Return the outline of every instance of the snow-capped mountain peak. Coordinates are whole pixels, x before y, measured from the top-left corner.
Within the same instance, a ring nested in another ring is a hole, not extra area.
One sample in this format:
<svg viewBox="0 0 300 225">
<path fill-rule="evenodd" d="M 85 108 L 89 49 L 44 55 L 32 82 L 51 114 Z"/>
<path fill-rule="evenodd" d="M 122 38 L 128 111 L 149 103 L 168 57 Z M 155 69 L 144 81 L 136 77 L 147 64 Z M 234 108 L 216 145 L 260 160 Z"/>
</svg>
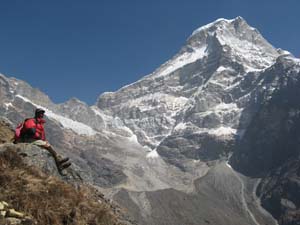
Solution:
<svg viewBox="0 0 300 225">
<path fill-rule="evenodd" d="M 229 20 L 221 18 L 209 24 L 196 29 L 188 39 L 185 46 L 170 60 L 165 63 L 151 75 L 155 77 L 160 77 L 168 75 L 185 66 L 200 60 L 201 61 L 215 59 L 218 57 L 229 58 L 244 66 L 244 71 L 254 71 L 266 68 L 273 64 L 276 58 L 279 54 L 275 48 L 266 41 L 256 29 L 248 25 L 246 21 L 241 17 L 237 17 L 237 18 Z"/>
<path fill-rule="evenodd" d="M 229 19 L 220 18 L 216 20 L 215 21 L 208 24 L 200 27 L 193 31 L 191 37 L 195 35 L 200 34 L 198 33 L 205 31 L 203 32 L 211 31 L 217 29 L 225 24 L 234 24 L 236 26 L 240 26 L 238 25 L 243 24 L 247 22 L 240 16 L 237 17 L 229 20 Z M 254 29 L 256 28 L 251 28 Z"/>
<path fill-rule="evenodd" d="M 236 129 L 238 116 L 242 108 L 236 107 L 231 110 L 215 110 L 215 106 L 225 103 L 227 104 L 234 103 L 236 92 L 235 87 L 239 85 L 248 72 L 259 72 L 273 65 L 280 54 L 275 48 L 268 43 L 256 29 L 248 25 L 244 18 L 238 17 L 231 20 L 219 19 L 194 31 L 180 51 L 175 56 L 149 75 L 134 83 L 126 86 L 116 92 L 104 94 L 99 97 L 97 104 L 99 108 L 123 119 L 124 124 L 130 128 L 137 136 L 140 142 L 155 148 L 161 143 L 165 136 L 169 135 L 178 123 L 185 122 L 179 120 L 190 120 L 197 132 L 209 129 L 217 129 L 222 126 Z M 230 114 L 235 116 L 237 120 L 223 123 L 223 117 L 227 118 Z M 206 120 L 212 120 L 211 116 L 218 120 L 215 124 L 207 123 Z"/>
<path fill-rule="evenodd" d="M 202 48 L 204 42 L 208 46 L 206 51 L 215 53 L 218 47 L 219 52 L 224 56 L 230 57 L 245 66 L 245 70 L 259 70 L 268 67 L 274 63 L 278 53 L 276 49 L 266 41 L 258 31 L 258 30 L 248 25 L 246 21 L 241 16 L 231 20 L 219 19 L 212 23 L 195 30 L 188 40 L 187 47 L 195 49 L 199 47 Z"/>
</svg>

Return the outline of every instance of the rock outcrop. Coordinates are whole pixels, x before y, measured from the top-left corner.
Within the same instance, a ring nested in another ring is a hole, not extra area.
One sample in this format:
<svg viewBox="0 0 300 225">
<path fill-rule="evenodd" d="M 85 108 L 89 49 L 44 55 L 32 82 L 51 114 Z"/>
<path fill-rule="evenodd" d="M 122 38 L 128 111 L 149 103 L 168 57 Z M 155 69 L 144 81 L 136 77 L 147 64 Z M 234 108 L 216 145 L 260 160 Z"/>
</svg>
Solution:
<svg viewBox="0 0 300 225">
<path fill-rule="evenodd" d="M 8 203 L 4 201 L 0 201 L 0 224 L 15 225 L 23 225 L 21 224 L 33 225 L 38 224 L 36 220 L 32 219 L 31 217 L 26 215 L 25 213 L 19 212 L 12 208 Z"/>
</svg>

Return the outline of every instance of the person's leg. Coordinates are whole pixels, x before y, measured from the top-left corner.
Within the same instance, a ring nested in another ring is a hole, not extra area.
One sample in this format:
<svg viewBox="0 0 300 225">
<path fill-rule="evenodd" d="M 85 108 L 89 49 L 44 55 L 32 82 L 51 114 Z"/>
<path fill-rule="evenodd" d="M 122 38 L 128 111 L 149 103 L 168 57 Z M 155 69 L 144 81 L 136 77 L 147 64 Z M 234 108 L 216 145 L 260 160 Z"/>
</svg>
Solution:
<svg viewBox="0 0 300 225">
<path fill-rule="evenodd" d="M 48 142 L 40 140 L 35 140 L 37 141 L 32 142 L 32 144 L 36 145 L 40 147 L 41 147 L 49 152 L 53 157 L 55 161 L 57 167 L 60 171 L 64 169 L 69 167 L 71 164 L 70 162 L 66 162 L 70 159 L 68 158 L 64 158 L 57 154 L 57 153 Z"/>
<path fill-rule="evenodd" d="M 70 166 L 71 164 L 70 162 L 66 162 L 70 159 L 68 157 L 64 158 L 57 154 L 57 152 L 53 149 L 51 145 L 46 145 L 48 146 L 44 146 L 44 150 L 45 149 L 52 155 L 55 160 L 57 167 L 61 170 L 66 168 Z"/>
</svg>

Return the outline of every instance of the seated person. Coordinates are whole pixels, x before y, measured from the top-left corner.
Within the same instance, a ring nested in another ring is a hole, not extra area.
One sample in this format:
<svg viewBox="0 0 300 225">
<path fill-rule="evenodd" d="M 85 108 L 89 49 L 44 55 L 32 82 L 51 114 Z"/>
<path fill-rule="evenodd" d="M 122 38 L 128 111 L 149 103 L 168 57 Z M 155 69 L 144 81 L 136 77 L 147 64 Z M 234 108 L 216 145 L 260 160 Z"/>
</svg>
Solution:
<svg viewBox="0 0 300 225">
<path fill-rule="evenodd" d="M 35 110 L 35 116 L 34 118 L 26 119 L 21 130 L 21 132 L 20 139 L 16 142 L 22 142 L 31 143 L 35 145 L 39 146 L 49 151 L 54 158 L 58 169 L 60 173 L 63 169 L 69 168 L 68 167 L 72 164 L 69 162 L 69 158 L 63 158 L 57 154 L 49 143 L 46 139 L 44 127 L 44 124 L 47 122 L 43 119 L 45 112 L 45 110 L 39 108 Z"/>
</svg>

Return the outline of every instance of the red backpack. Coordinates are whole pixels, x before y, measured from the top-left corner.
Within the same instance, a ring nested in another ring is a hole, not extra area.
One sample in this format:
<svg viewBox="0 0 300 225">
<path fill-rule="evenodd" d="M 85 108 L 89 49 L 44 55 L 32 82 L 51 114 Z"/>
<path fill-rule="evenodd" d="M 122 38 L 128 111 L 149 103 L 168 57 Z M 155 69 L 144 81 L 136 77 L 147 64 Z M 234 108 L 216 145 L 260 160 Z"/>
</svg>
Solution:
<svg viewBox="0 0 300 225">
<path fill-rule="evenodd" d="M 21 140 L 22 136 L 23 135 L 25 130 L 23 128 L 26 121 L 30 119 L 31 118 L 28 118 L 26 119 L 22 122 L 18 124 L 15 130 L 14 143 L 16 143 Z"/>
<path fill-rule="evenodd" d="M 14 139 L 15 142 L 19 141 L 21 138 L 22 129 L 24 125 L 24 122 L 20 123 L 19 123 L 15 130 L 15 134 Z"/>
</svg>

